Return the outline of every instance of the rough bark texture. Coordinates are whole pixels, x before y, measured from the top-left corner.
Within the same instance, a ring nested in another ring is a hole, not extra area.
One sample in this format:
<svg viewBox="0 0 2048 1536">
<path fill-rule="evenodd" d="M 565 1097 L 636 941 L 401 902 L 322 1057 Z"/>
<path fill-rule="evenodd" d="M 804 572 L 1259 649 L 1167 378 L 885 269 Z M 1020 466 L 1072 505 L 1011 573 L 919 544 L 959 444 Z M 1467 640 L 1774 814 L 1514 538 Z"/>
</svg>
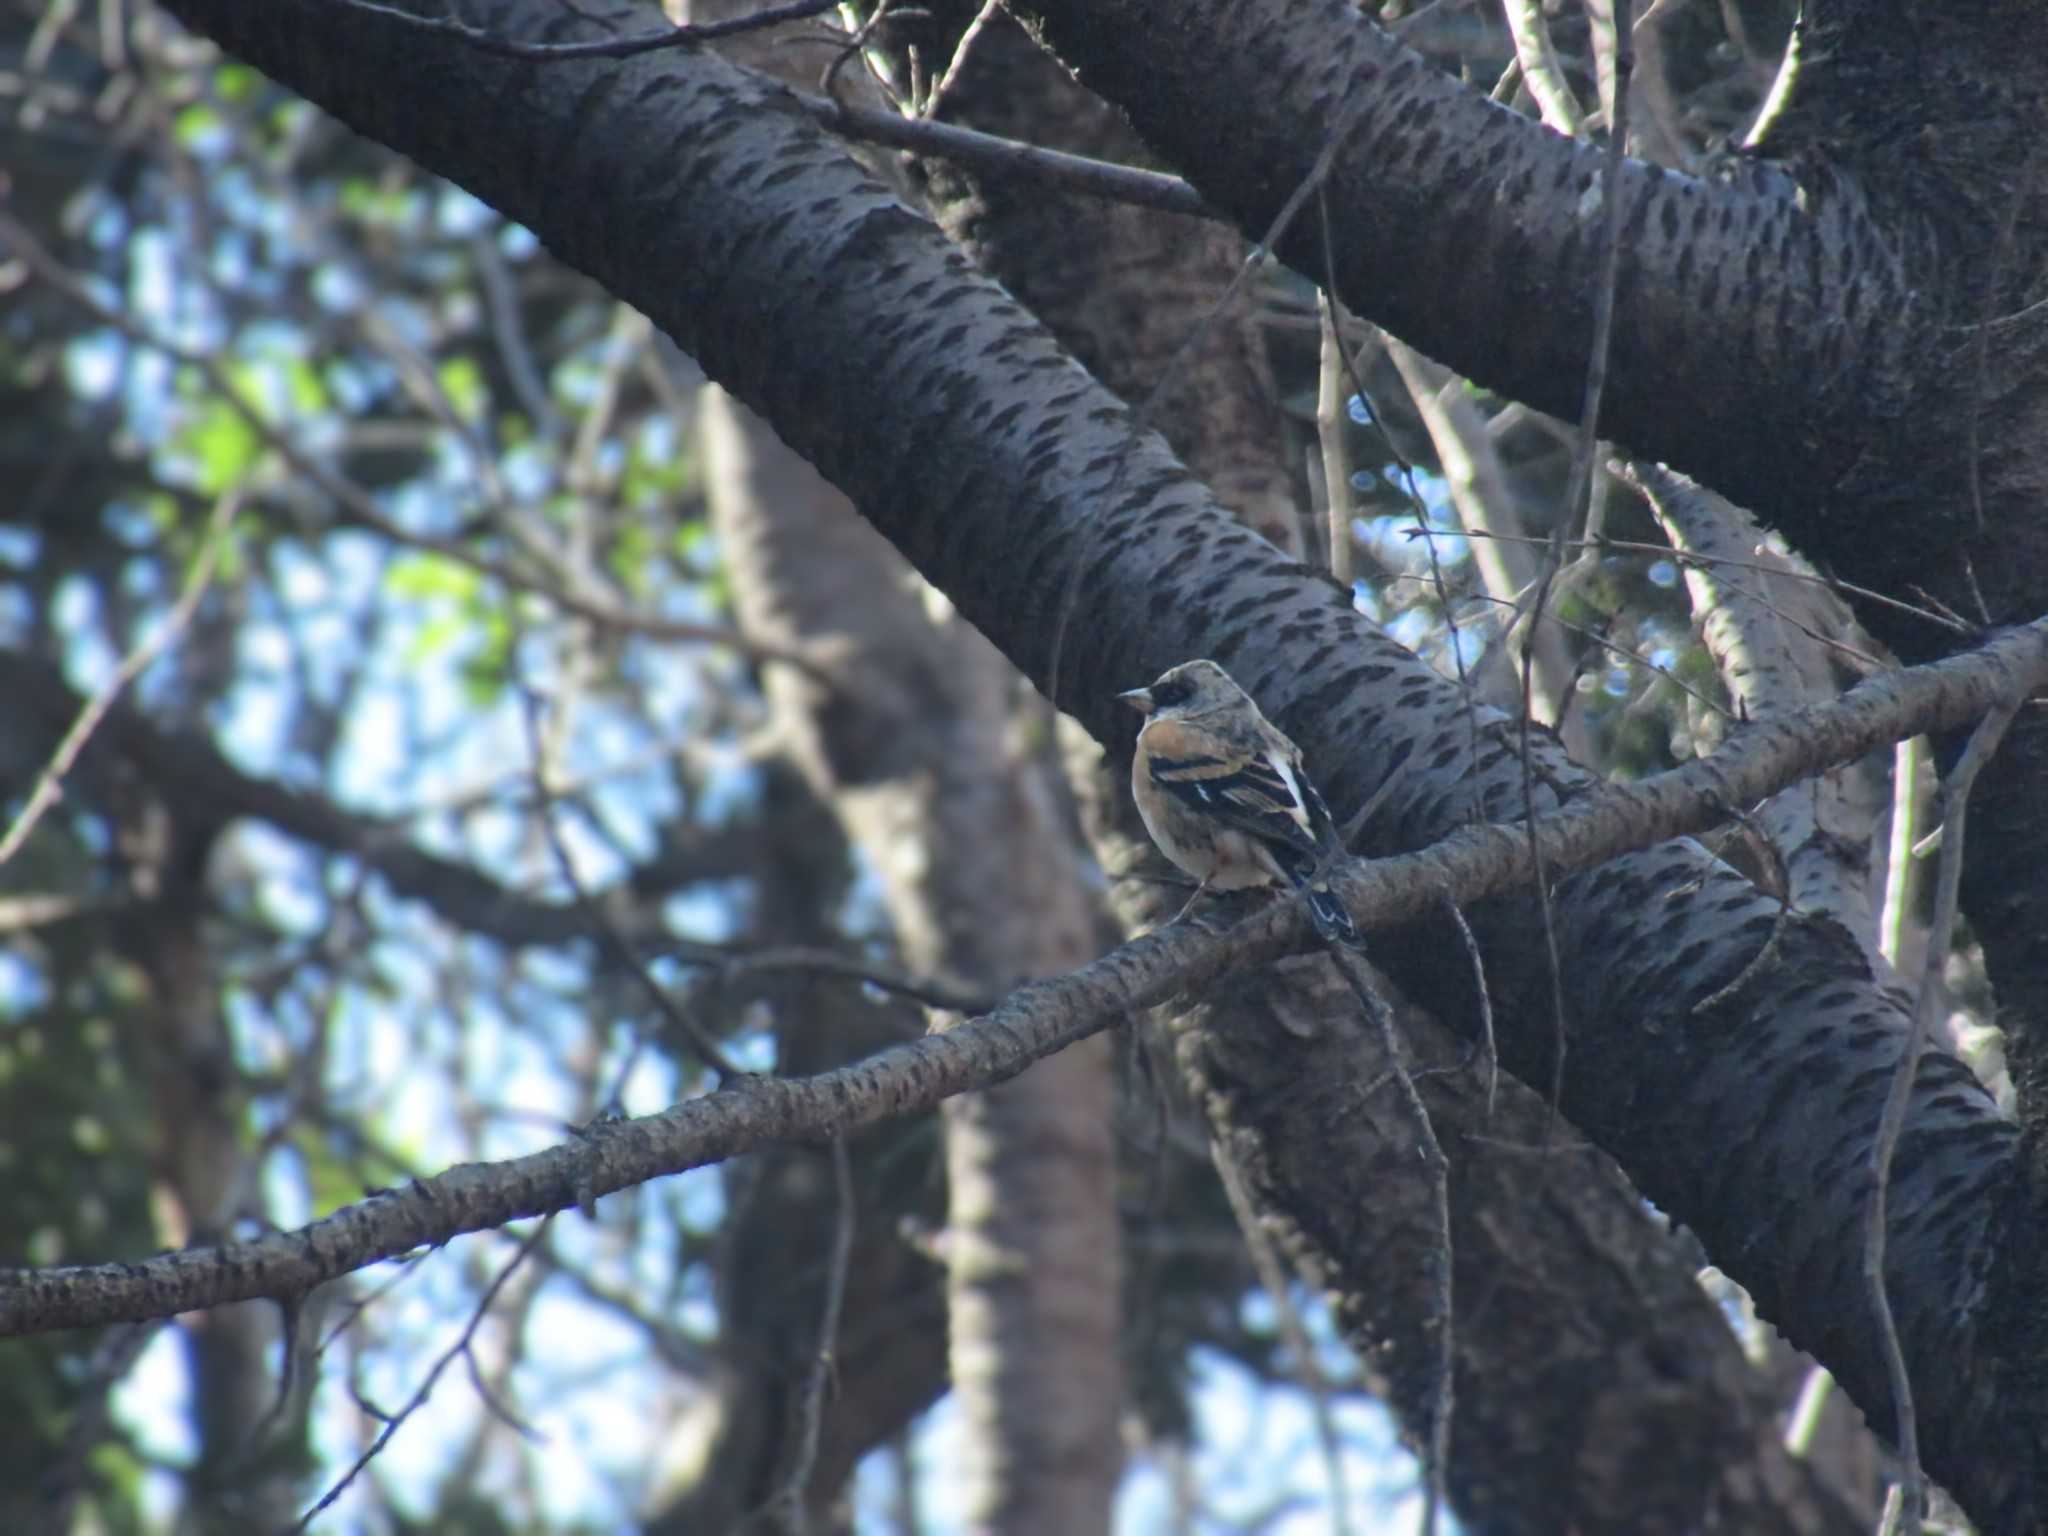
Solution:
<svg viewBox="0 0 2048 1536">
<path fill-rule="evenodd" d="M 1577 415 L 1591 334 L 1604 150 L 1547 132 L 1427 64 L 1342 0 L 1203 0 L 1177 7 L 1170 27 L 1146 0 L 1035 0 L 1019 10 L 1084 81 L 1126 111 L 1142 137 L 1246 229 L 1264 232 L 1325 157 L 1338 290 L 1352 308 L 1472 379 L 1562 417 Z M 1746 505 L 1834 482 L 1856 458 L 1874 401 L 1816 396 L 1812 347 L 1869 354 L 1907 369 L 1896 338 L 1909 305 L 1902 252 L 1853 185 L 1840 188 L 1810 217 L 1787 169 L 1760 160 L 1728 163 L 1709 181 L 1630 161 L 1624 173 L 1625 244 L 1603 435 L 1716 477 L 1717 487 Z M 1275 249 L 1300 271 L 1321 273 L 1323 236 L 1312 216 L 1294 219 Z M 1798 424 L 1790 434 L 1756 432 L 1759 420 Z M 1230 112 L 1190 112 L 1193 101 L 1231 102 Z"/>
<path fill-rule="evenodd" d="M 1358 620 L 1345 601 L 1222 515 L 1155 441 L 1128 437 L 1123 412 L 998 291 L 829 147 L 769 88 L 699 55 L 534 65 L 494 58 L 362 13 L 294 2 L 251 10 L 210 0 L 178 0 L 175 8 L 323 104 L 472 187 L 652 316 L 849 493 L 1007 655 L 1106 741 L 1124 736 L 1112 694 L 1193 653 L 1229 664 L 1300 742 L 1340 817 L 1389 785 L 1360 838 L 1370 850 L 1415 846 L 1474 816 L 1513 816 L 1522 796 L 1512 733 Z M 1793 919 L 1692 845 L 1677 842 L 1559 884 L 1555 904 L 1565 997 L 1564 1111 L 1603 1146 L 1876 1415 L 1886 1400 L 1855 1277 L 1864 1153 L 1905 1019 L 1900 1001 L 1874 987 L 1846 933 Z M 1986 1297 L 2037 1294 L 2043 1279 L 2013 1133 L 1958 1062 L 1935 1055 L 1923 1071 L 1894 1178 L 1890 1273 L 1917 1382 L 1930 1464 L 1993 1530 L 2038 1525 L 2047 1422 L 2028 1337 L 1987 1327 Z M 1554 1068 L 1549 969 L 1530 904 L 1504 900 L 1475 915 L 1509 1064 L 1538 1083 Z M 1421 930 L 1382 943 L 1390 970 L 1443 1017 L 1470 1017 L 1453 938 Z M 498 35 L 589 36 L 634 20 L 509 2 L 470 13 Z M 1662 178 L 1649 195 L 1646 242 L 1677 244 L 1688 218 L 1654 216 L 1667 197 L 1696 211 L 1702 228 L 1737 211 L 1726 192 Z M 1803 299 L 1719 346 L 1735 358 L 1796 329 Z M 1553 750 L 1538 747 L 1539 803 L 1574 792 L 1586 777 Z M 1427 223 L 1421 208 L 1380 207 L 1376 225 Z M 1759 449 L 1729 442 L 1733 469 L 1755 474 Z M 1653 353 L 1676 345 L 1650 314 L 1641 340 Z M 1823 239 L 1790 243 L 1787 260 L 1819 261 Z M 1755 355 L 1745 387 L 1769 386 L 1769 356 Z"/>
<path fill-rule="evenodd" d="M 1762 720 L 1838 694 L 1845 685 L 1839 665 L 1844 655 L 1880 656 L 1833 593 L 1811 581 L 1811 570 L 1773 555 L 1748 513 L 1699 486 L 1655 468 L 1640 466 L 1634 472 L 1674 549 L 1690 556 L 1684 570 L 1702 635 L 1740 720 Z M 1881 770 L 1867 758 L 1774 797 L 1757 811 L 1756 825 L 1780 856 L 1784 894 L 1793 906 L 1832 917 L 1859 937 L 1880 976 L 1889 968 L 1879 949 L 1882 882 L 1872 889 L 1875 836 L 1886 811 L 1889 752 Z"/>
<path fill-rule="evenodd" d="M 1238 281 L 1249 253 L 1243 238 L 1230 229 L 971 173 L 930 158 L 919 162 L 929 205 L 944 230 L 1051 328 L 1062 344 L 1186 454 L 1199 444 L 1201 473 L 1219 499 L 1273 546 L 1298 555 L 1304 546 L 1292 472 L 1284 457 L 1288 436 L 1254 308 L 1258 284 Z M 1080 87 L 1003 15 L 984 25 L 953 79 L 940 116 L 983 131 L 1121 163 L 1142 161 L 1145 153 L 1129 128 L 1105 103 Z M 942 57 L 958 44 L 956 31 L 941 35 Z"/>
<path fill-rule="evenodd" d="M 1403 1020 L 1418 1086 L 1452 1166 L 1456 1394 L 1449 1482 L 1465 1527 L 1495 1533 L 1851 1532 L 1870 1528 L 1862 1514 L 1782 1447 L 1775 1402 L 1696 1279 L 1689 1249 L 1654 1219 L 1608 1160 L 1555 1121 L 1538 1095 L 1509 1080 L 1490 1107 L 1483 1076 L 1461 1066 L 1458 1041 L 1413 1013 Z M 1203 1089 L 1204 1105 L 1295 1261 L 1330 1295 L 1348 1335 L 1406 1424 L 1426 1424 L 1437 1371 L 1437 1217 L 1427 1183 L 1416 1177 L 1416 1132 L 1370 1023 L 1327 967 L 1290 962 L 1296 985 L 1278 992 L 1263 973 L 1222 986 L 1179 1030 L 1180 1056 Z"/>
</svg>

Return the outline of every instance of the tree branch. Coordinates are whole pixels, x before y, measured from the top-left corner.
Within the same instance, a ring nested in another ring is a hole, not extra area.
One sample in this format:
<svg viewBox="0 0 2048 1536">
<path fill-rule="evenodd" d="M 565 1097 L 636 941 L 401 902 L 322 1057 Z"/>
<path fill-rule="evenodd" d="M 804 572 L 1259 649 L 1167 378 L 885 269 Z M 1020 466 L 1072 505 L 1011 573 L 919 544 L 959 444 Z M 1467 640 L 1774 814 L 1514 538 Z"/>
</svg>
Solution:
<svg viewBox="0 0 2048 1536">
<path fill-rule="evenodd" d="M 401 896 L 421 901 L 449 922 L 509 945 L 541 945 L 594 936 L 589 916 L 580 903 L 539 899 L 507 887 L 472 867 L 422 851 L 401 823 L 342 809 L 327 798 L 242 772 L 201 738 L 162 730 L 137 709 L 116 702 L 99 722 L 77 765 L 88 777 L 115 753 L 144 768 L 163 794 L 212 807 L 224 818 L 247 816 L 334 854 L 360 859 Z M 727 877 L 745 870 L 755 837 L 745 829 L 710 829 L 667 850 L 591 898 L 615 911 L 615 921 L 637 942 L 667 938 L 656 897 L 690 881 Z M 78 714 L 80 701 L 52 666 L 19 653 L 0 651 L 0 692 L 14 702 L 19 727 L 42 723 L 53 736 Z"/>
</svg>

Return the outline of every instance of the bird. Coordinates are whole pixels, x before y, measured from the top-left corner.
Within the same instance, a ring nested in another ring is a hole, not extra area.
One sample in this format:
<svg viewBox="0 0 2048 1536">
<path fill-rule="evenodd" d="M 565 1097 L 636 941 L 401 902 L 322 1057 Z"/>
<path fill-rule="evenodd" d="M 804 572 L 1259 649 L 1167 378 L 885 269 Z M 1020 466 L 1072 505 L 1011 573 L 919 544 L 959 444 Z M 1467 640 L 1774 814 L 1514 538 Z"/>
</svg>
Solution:
<svg viewBox="0 0 2048 1536">
<path fill-rule="evenodd" d="M 1251 697 L 1215 661 L 1198 658 L 1171 668 L 1149 686 L 1120 693 L 1117 698 L 1148 717 L 1138 734 L 1132 772 L 1133 795 L 1150 836 L 1167 858 L 1199 883 L 1174 921 L 1181 921 L 1205 892 L 1284 884 L 1303 892 L 1317 932 L 1327 943 L 1356 944 L 1357 932 L 1351 916 L 1327 882 L 1328 867 L 1346 851 L 1328 808 L 1304 770 L 1299 748 L 1265 717 Z"/>
</svg>

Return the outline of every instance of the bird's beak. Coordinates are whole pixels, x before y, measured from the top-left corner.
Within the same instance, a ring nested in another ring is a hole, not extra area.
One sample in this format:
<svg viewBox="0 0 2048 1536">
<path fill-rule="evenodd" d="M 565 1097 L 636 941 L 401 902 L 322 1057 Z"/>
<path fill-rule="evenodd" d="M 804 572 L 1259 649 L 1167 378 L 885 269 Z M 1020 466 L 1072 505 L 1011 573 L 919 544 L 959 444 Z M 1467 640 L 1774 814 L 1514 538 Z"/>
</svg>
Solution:
<svg viewBox="0 0 2048 1536">
<path fill-rule="evenodd" d="M 1154 711 L 1154 701 L 1150 687 L 1143 687 L 1119 693 L 1117 697 L 1123 702 L 1140 713 L 1148 715 Z"/>
</svg>

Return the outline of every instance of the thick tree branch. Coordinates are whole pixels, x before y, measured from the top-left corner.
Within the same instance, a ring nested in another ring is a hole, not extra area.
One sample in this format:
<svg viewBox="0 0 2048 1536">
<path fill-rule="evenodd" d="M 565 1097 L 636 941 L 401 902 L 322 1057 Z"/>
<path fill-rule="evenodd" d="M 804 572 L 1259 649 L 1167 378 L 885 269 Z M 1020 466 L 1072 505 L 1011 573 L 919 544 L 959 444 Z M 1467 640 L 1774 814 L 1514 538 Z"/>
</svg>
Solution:
<svg viewBox="0 0 2048 1536">
<path fill-rule="evenodd" d="M 1352 124 L 1328 171 L 1337 288 L 1347 305 L 1463 375 L 1566 419 L 1577 419 L 1598 284 L 1604 146 L 1569 139 L 1499 105 L 1421 58 L 1346 0 L 1194 0 L 1166 12 L 1148 0 L 1022 0 L 1016 11 L 1091 87 L 1127 111 L 1141 134 L 1247 231 L 1259 231 L 1323 153 L 1333 124 Z M 1631 341 L 1615 355 L 1599 433 L 1705 476 L 1741 504 L 1775 508 L 1832 490 L 1868 421 L 1817 422 L 1818 404 L 1847 411 L 1847 399 L 1817 395 L 1821 337 L 1833 370 L 1852 356 L 1874 377 L 1931 296 L 1908 292 L 1906 257 L 1851 183 L 1810 199 L 1787 166 L 1729 159 L 1700 179 L 1630 159 L 1621 176 L 1625 262 L 1615 297 L 1614 333 Z M 1318 236 L 1303 226 L 1281 241 L 1278 254 L 1302 272 L 1322 274 Z M 1229 114 L 1189 110 L 1195 101 L 1234 103 Z"/>
</svg>

